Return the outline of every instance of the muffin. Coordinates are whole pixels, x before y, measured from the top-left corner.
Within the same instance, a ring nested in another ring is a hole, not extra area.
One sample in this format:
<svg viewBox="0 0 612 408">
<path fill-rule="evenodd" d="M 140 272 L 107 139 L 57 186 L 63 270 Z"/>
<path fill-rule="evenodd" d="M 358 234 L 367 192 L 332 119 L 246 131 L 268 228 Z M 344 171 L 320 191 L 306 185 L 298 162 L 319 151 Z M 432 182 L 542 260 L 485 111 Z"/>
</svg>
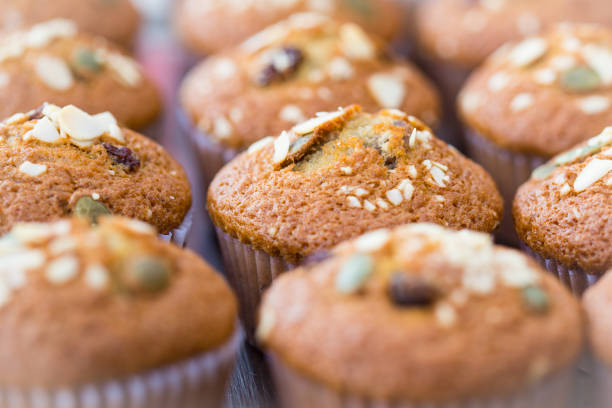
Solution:
<svg viewBox="0 0 612 408">
<path fill-rule="evenodd" d="M 331 110 L 354 103 L 362 104 L 366 109 L 397 108 L 424 119 L 430 126 L 435 126 L 439 115 L 438 95 L 432 86 L 416 68 L 407 62 L 389 56 L 380 42 L 352 23 L 339 24 L 319 14 L 297 14 L 253 36 L 239 47 L 209 58 L 193 70 L 186 78 L 181 88 L 181 102 L 186 115 L 186 125 L 199 154 L 205 179 L 208 183 L 223 165 L 254 142 L 267 136 L 274 135 L 322 111 Z"/>
<path fill-rule="evenodd" d="M 526 180 L 534 169 L 551 158 L 596 134 L 612 122 L 612 39 L 612 30 L 600 26 L 561 24 L 541 37 L 531 37 L 496 54 L 474 73 L 460 94 L 459 107 L 465 126 L 468 155 L 486 168 L 496 181 L 508 206 L 506 214 L 510 214 L 513 197 L 518 187 Z M 511 218 L 507 217 L 502 227 L 502 238 L 507 242 L 516 243 Z"/>
<path fill-rule="evenodd" d="M 603 408 L 612 404 L 612 353 L 609 340 L 612 335 L 612 321 L 609 317 L 609 312 L 612 308 L 612 273 L 607 273 L 598 283 L 586 291 L 583 298 L 583 304 L 588 321 L 588 333 L 592 350 L 598 359 L 597 369 L 598 373 L 599 406 Z"/>
<path fill-rule="evenodd" d="M 391 230 L 378 230 L 338 246 L 325 261 L 292 271 L 279 278 L 265 294 L 260 311 L 257 336 L 269 353 L 282 407 L 449 407 L 521 407 L 556 408 L 568 406 L 572 365 L 580 351 L 583 338 L 582 316 L 579 304 L 563 286 L 518 251 L 493 245 L 489 235 L 466 231 L 455 232 L 431 224 L 414 224 Z"/>
<path fill-rule="evenodd" d="M 269 285 L 274 277 L 320 250 L 328 249 L 344 240 L 352 238 L 370 230 L 414 222 L 430 222 L 456 229 L 466 228 L 487 232 L 493 231 L 499 224 L 503 209 L 502 201 L 491 178 L 480 167 L 434 136 L 429 128 L 417 119 L 397 110 L 384 110 L 376 114 L 363 113 L 358 105 L 321 115 L 286 131 L 276 138 L 267 138 L 258 142 L 223 168 L 215 178 L 208 192 L 208 211 L 217 230 L 228 277 L 242 303 L 241 313 L 247 329 L 251 329 L 261 290 Z"/>
<path fill-rule="evenodd" d="M 342 22 L 354 22 L 362 26 L 365 30 L 387 39 L 394 37 L 401 30 L 404 8 L 395 0 L 246 0 L 178 0 L 175 11 L 175 25 L 184 43 L 194 52 L 200 54 L 215 53 L 237 45 L 259 31 L 290 16 L 295 13 L 312 12 L 324 14 Z"/>
<path fill-rule="evenodd" d="M 518 189 L 513 207 L 513 211 L 517 234 L 526 250 L 551 272 L 571 287 L 574 292 L 579 294 L 592 284 L 612 266 L 612 225 L 609 218 L 612 213 L 612 204 L 610 200 L 612 189 L 612 126 L 597 136 L 571 150 L 557 156 L 547 163 L 534 171 L 530 180 Z"/>
<path fill-rule="evenodd" d="M 14 115 L 0 124 L 0 234 L 7 233 L 16 223 L 35 221 L 42 222 L 53 221 L 72 214 L 87 215 L 95 222 L 99 215 L 112 214 L 135 218 L 152 224 L 160 233 L 182 246 L 191 223 L 188 212 L 191 206 L 191 195 L 189 183 L 183 170 L 162 147 L 144 136 L 125 128 L 120 128 L 112 114 L 108 112 L 91 115 L 72 105 L 63 108 L 48 104 L 34 111 Z"/>
<path fill-rule="evenodd" d="M 140 17 L 130 0 L 55 0 L 51 1 L 39 0 L 3 0 L 0 21 L 0 31 L 10 31 L 46 21 L 51 19 L 62 18 L 73 20 L 81 30 L 106 38 L 126 48 L 131 48 L 134 44 L 140 24 Z"/>
<path fill-rule="evenodd" d="M 62 220 L 50 224 L 32 223 L 17 224 L 0 241 L 0 383 L 2 406 L 27 408 L 150 407 L 220 407 L 240 341 L 241 332 L 237 323 L 237 304 L 234 296 L 222 277 L 193 253 L 157 239 L 153 228 L 143 222 L 117 217 L 102 217 L 94 228 L 82 219 Z"/>
<path fill-rule="evenodd" d="M 160 112 L 161 102 L 156 88 L 143 74 L 141 67 L 132 59 L 122 53 L 119 49 L 102 38 L 78 32 L 75 24 L 68 20 L 51 20 L 11 34 L 0 37 L 0 117 L 5 118 L 15 113 L 28 111 L 46 102 L 62 105 L 75 104 L 90 112 L 111 111 L 121 123 L 131 128 L 142 128 L 155 120 Z"/>
<path fill-rule="evenodd" d="M 551 27 L 556 23 L 566 21 L 591 23 L 612 24 L 612 11 L 607 0 L 428 0 L 421 2 L 416 14 L 418 41 L 422 62 L 441 88 L 444 95 L 448 126 L 454 128 L 460 134 L 460 127 L 454 114 L 457 94 L 471 71 L 484 62 L 486 58 L 502 45 L 510 41 L 516 41 Z"/>
</svg>

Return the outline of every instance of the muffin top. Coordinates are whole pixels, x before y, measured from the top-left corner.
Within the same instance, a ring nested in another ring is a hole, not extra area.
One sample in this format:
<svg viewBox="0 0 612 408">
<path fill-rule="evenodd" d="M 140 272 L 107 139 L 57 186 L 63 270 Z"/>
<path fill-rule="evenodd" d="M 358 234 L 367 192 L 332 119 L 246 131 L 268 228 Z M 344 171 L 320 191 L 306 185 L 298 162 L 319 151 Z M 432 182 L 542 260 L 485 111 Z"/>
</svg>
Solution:
<svg viewBox="0 0 612 408">
<path fill-rule="evenodd" d="M 237 307 L 235 299 L 224 280 L 209 266 L 193 253 L 158 239 L 153 227 L 139 221 L 116 217 L 101 217 L 97 226 L 92 227 L 83 219 L 67 219 L 48 224 L 28 223 L 18 224 L 0 240 L 0 380 L 3 388 L 58 387 L 86 384 L 140 373 L 183 360 L 218 347 L 226 342 L 235 330 Z"/>
<path fill-rule="evenodd" d="M 612 266 L 612 203 L 612 127 L 608 127 L 599 135 L 571 150 L 557 156 L 547 163 L 534 171 L 531 179 L 520 188 L 515 198 L 513 210 L 516 228 L 520 239 L 536 252 L 547 258 L 553 258 L 569 268 L 579 267 L 590 273 L 603 273 Z"/>
<path fill-rule="evenodd" d="M 568 367 L 580 351 L 583 336 L 579 304 L 562 285 L 520 252 L 494 245 L 489 235 L 466 231 L 455 232 L 431 224 L 415 224 L 392 230 L 378 230 L 338 246 L 325 261 L 290 272 L 279 277 L 265 295 L 259 314 L 258 338 L 275 356 L 299 372 L 338 390 L 373 398 L 410 400 L 416 403 L 459 401 L 511 393 Z"/>
<path fill-rule="evenodd" d="M 404 8 L 395 0 L 180 0 L 176 7 L 175 22 L 182 39 L 194 52 L 201 53 L 217 52 L 236 45 L 268 26 L 282 20 L 295 13 L 306 12 L 322 13 L 342 22 L 354 22 L 364 27 L 367 31 L 388 39 L 396 35 L 400 32 Z"/>
<path fill-rule="evenodd" d="M 476 67 L 502 44 L 535 34 L 557 23 L 566 21 L 591 23 L 612 24 L 612 11 L 607 0 L 432 0 L 419 2 L 416 20 L 420 46 L 430 57 L 469 69 Z"/>
<path fill-rule="evenodd" d="M 591 345 L 597 356 L 609 365 L 612 365 L 612 349 L 610 346 L 610 338 L 612 338 L 612 319 L 610 319 L 609 312 L 612 308 L 612 273 L 607 273 L 593 286 L 586 291 L 583 297 L 583 304 L 589 324 L 588 333 Z"/>
<path fill-rule="evenodd" d="M 459 99 L 459 107 L 464 120 L 471 127 L 500 146 L 515 151 L 547 157 L 551 157 L 583 141 L 612 122 L 612 30 L 600 26 L 560 24 L 543 36 L 529 38 L 520 43 L 507 46 L 488 59 L 486 63 L 474 73 L 461 93 Z"/>
<path fill-rule="evenodd" d="M 68 20 L 51 20 L 0 38 L 0 117 L 5 118 L 15 113 L 27 111 L 48 101 L 59 105 L 76 104 L 91 112 L 111 111 L 121 123 L 133 128 L 140 128 L 148 124 L 158 116 L 161 103 L 158 93 L 153 84 L 144 77 L 141 67 L 132 59 L 123 54 L 119 49 L 102 38 L 79 33 L 74 23 Z"/>
<path fill-rule="evenodd" d="M 0 21 L 0 31 L 9 31 L 34 24 L 57 18 L 65 18 L 73 20 L 81 30 L 104 37 L 127 48 L 133 45 L 140 23 L 140 17 L 130 0 L 55 0 L 51 1 L 43 0 L 3 0 Z"/>
<path fill-rule="evenodd" d="M 322 110 L 333 110 L 351 103 L 360 103 L 367 109 L 398 108 L 423 118 L 430 125 L 436 125 L 439 113 L 439 103 L 437 94 L 428 80 L 411 64 L 389 56 L 379 41 L 369 36 L 358 26 L 352 23 L 339 24 L 319 14 L 297 14 L 253 36 L 239 47 L 207 59 L 190 73 L 182 85 L 181 98 L 185 111 L 198 128 L 224 145 L 241 150 L 263 137 L 277 134 Z"/>
<path fill-rule="evenodd" d="M 376 114 L 362 113 L 360 107 L 353 106 L 330 113 L 326 113 L 283 132 L 276 138 L 267 138 L 258 142 L 223 168 L 212 182 L 208 195 L 208 209 L 214 223 L 226 232 L 244 242 L 291 262 L 295 262 L 316 250 L 329 248 L 344 240 L 374 229 L 420 221 L 432 222 L 457 229 L 466 228 L 490 232 L 497 227 L 502 215 L 502 200 L 492 180 L 483 169 L 463 156 L 456 150 L 433 136 L 431 130 L 417 119 L 397 110 L 384 110 Z"/>
<path fill-rule="evenodd" d="M 164 235 L 180 226 L 191 205 L 191 195 L 189 183 L 183 170 L 162 147 L 138 133 L 119 127 L 113 115 L 108 112 L 91 115 L 71 105 L 61 108 L 54 105 L 46 105 L 37 110 L 16 115 L 0 123 L 0 171 L 2 182 L 0 186 L 0 234 L 5 233 L 17 222 L 30 221 L 52 221 L 74 213 L 85 214 L 98 214 L 111 213 L 150 222 Z"/>
</svg>

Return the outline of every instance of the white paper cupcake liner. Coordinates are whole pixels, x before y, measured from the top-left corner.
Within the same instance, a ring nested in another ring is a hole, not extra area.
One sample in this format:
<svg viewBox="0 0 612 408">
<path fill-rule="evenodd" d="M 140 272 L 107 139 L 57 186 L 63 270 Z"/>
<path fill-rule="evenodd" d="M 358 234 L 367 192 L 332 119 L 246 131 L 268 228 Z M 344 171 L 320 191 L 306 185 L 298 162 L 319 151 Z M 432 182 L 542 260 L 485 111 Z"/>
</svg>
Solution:
<svg viewBox="0 0 612 408">
<path fill-rule="evenodd" d="M 167 234 L 159 234 L 161 239 L 167 242 L 171 242 L 175 244 L 180 247 L 186 247 L 187 238 L 192 226 L 193 222 L 193 207 L 187 213 L 183 221 L 180 226 L 174 229 Z"/>
<path fill-rule="evenodd" d="M 197 128 L 185 112 L 180 107 L 177 111 L 178 121 L 183 132 L 185 134 L 195 150 L 198 162 L 202 174 L 205 190 L 212 181 L 217 172 L 226 164 L 238 155 L 240 152 L 235 149 L 226 147 L 218 143 L 208 135 Z"/>
<path fill-rule="evenodd" d="M 84 385 L 76 388 L 50 389 L 0 389 L 0 408 L 172 408 L 221 407 L 225 398 L 225 392 L 243 336 L 242 329 L 238 328 L 230 340 L 219 348 L 181 362 L 149 372 L 120 379 L 100 383 Z"/>
<path fill-rule="evenodd" d="M 234 238 L 217 227 L 215 227 L 224 261 L 226 277 L 236 293 L 240 303 L 240 315 L 249 341 L 254 344 L 254 334 L 256 326 L 257 310 L 263 292 L 278 275 L 295 267 L 285 262 L 282 258 L 272 256 L 262 251 L 256 250 Z"/>
<path fill-rule="evenodd" d="M 429 402 L 425 403 L 405 401 L 368 398 L 346 392 L 341 392 L 314 381 L 298 373 L 271 355 L 270 362 L 278 394 L 279 408 L 307 408 L 314 407 L 337 408 L 568 408 L 571 400 L 571 371 L 566 372 L 555 375 L 538 384 L 509 396 L 480 400 L 457 401 L 445 403 L 439 403 Z"/>
<path fill-rule="evenodd" d="M 470 129 L 465 129 L 466 148 L 469 157 L 481 165 L 491 176 L 497 185 L 504 200 L 504 216 L 499 230 L 496 236 L 504 244 L 515 246 L 519 246 L 519 241 L 515 231 L 512 213 L 512 206 L 515 195 L 519 187 L 530 178 L 533 171 L 549 159 L 540 156 L 526 155 L 518 153 L 499 147 L 485 137 Z"/>
<path fill-rule="evenodd" d="M 596 362 L 597 388 L 596 394 L 597 402 L 597 408 L 607 408 L 612 407 L 612 367 L 606 365 L 602 362 Z"/>
<path fill-rule="evenodd" d="M 553 259 L 545 258 L 531 249 L 529 246 L 521 242 L 520 246 L 524 252 L 525 252 L 533 258 L 549 272 L 556 276 L 559 280 L 572 290 L 573 294 L 580 296 L 585 292 L 587 288 L 595 284 L 600 277 L 598 274 L 590 274 L 579 268 L 572 269 L 565 266 Z"/>
</svg>

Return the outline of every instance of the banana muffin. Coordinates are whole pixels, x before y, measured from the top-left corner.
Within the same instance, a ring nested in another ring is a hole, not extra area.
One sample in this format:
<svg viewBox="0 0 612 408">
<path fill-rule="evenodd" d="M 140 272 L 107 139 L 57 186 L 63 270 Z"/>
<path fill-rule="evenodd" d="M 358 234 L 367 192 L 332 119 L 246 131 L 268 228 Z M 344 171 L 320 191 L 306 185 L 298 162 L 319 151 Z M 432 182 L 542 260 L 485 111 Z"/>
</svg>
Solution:
<svg viewBox="0 0 612 408">
<path fill-rule="evenodd" d="M 107 112 L 91 115 L 72 105 L 61 108 L 55 105 L 45 105 L 35 111 L 17 114 L 0 123 L 0 234 L 8 232 L 16 223 L 28 221 L 52 221 L 72 214 L 87 215 L 95 221 L 99 215 L 111 213 L 145 221 L 156 227 L 158 231 L 182 245 L 191 222 L 188 212 L 191 206 L 191 195 L 189 183 L 183 170 L 160 145 L 135 132 L 120 127 L 111 113 Z"/>
<path fill-rule="evenodd" d="M 502 238 L 507 242 L 516 243 L 511 217 L 511 203 L 518 187 L 527 180 L 534 169 L 554 156 L 593 136 L 612 123 L 612 30 L 601 26 L 561 24 L 542 36 L 531 37 L 496 54 L 474 73 L 462 91 L 459 100 L 459 108 L 466 127 L 467 150 L 473 159 L 483 165 L 497 182 L 507 206 Z"/>
<path fill-rule="evenodd" d="M 13 114 L 31 110 L 45 102 L 61 105 L 75 104 L 90 112 L 111 111 L 121 123 L 131 128 L 143 128 L 155 120 L 160 112 L 161 104 L 159 95 L 154 85 L 145 77 L 139 64 L 101 37 L 93 37 L 88 34 L 78 32 L 75 24 L 68 20 L 57 19 L 38 24 L 28 29 L 0 37 L 0 118 L 5 118 Z"/>
<path fill-rule="evenodd" d="M 215 178 L 208 192 L 208 208 L 212 221 L 216 225 L 229 279 L 242 303 L 241 311 L 247 328 L 252 328 L 260 293 L 276 276 L 319 250 L 329 249 L 344 240 L 352 238 L 370 230 L 414 222 L 430 222 L 456 229 L 467 228 L 491 233 L 499 224 L 503 209 L 502 201 L 493 181 L 484 170 L 435 137 L 430 129 L 417 119 L 398 110 L 384 110 L 376 114 L 363 113 L 358 105 L 323 114 L 281 133 L 277 138 L 267 138 L 255 143 L 251 148 L 224 167 Z"/>
<path fill-rule="evenodd" d="M 78 25 L 79 29 L 92 34 L 104 37 L 126 48 L 133 47 L 140 24 L 140 17 L 130 0 L 55 0 L 51 1 L 45 0 L 3 0 L 0 13 L 0 32 L 11 31 L 56 18 L 64 18 L 72 20 Z"/>
<path fill-rule="evenodd" d="M 387 54 L 381 42 L 365 33 L 360 27 L 352 23 L 339 24 L 322 15 L 310 13 L 294 15 L 252 37 L 240 46 L 205 60 L 188 75 L 181 87 L 181 101 L 190 135 L 199 153 L 206 181 L 210 182 L 218 170 L 228 161 L 255 141 L 278 133 L 322 111 L 333 110 L 356 102 L 370 111 L 385 108 L 397 108 L 424 119 L 431 126 L 436 126 L 439 113 L 438 96 L 430 82 L 411 64 Z"/>
<path fill-rule="evenodd" d="M 96 227 L 81 219 L 66 219 L 50 223 L 19 223 L 0 239 L 0 403 L 4 407 L 49 407 L 58 408 L 117 407 L 220 407 L 240 341 L 241 332 L 237 323 L 237 302 L 224 279 L 195 254 L 159 240 L 151 226 L 136 220 L 111 216 L 101 217 Z"/>
<path fill-rule="evenodd" d="M 394 37 L 401 29 L 404 8 L 395 0 L 178 0 L 175 11 L 175 24 L 183 40 L 192 51 L 200 54 L 215 53 L 237 45 L 259 31 L 290 16 L 295 13 L 312 12 L 324 14 L 342 22 L 354 22 L 360 25 L 366 30 L 387 39 Z"/>
<path fill-rule="evenodd" d="M 334 248 L 328 259 L 290 272 L 277 279 L 266 293 L 260 311 L 257 337 L 269 353 L 282 407 L 429 407 L 433 408 L 472 407 L 492 408 L 507 407 L 555 408 L 566 407 L 571 395 L 571 368 L 581 349 L 583 333 L 580 305 L 562 285 L 519 251 L 493 245 L 490 235 L 466 231 L 451 231 L 431 224 L 415 224 L 391 230 L 377 230 Z"/>
<path fill-rule="evenodd" d="M 612 320 L 609 313 L 612 308 L 612 273 L 608 272 L 599 282 L 585 292 L 583 299 L 583 304 L 588 321 L 588 335 L 592 349 L 597 358 L 596 370 L 598 377 L 599 392 L 598 393 L 600 408 L 611 406 L 612 402 L 612 350 L 610 346 L 610 338 L 612 338 Z"/>
<path fill-rule="evenodd" d="M 448 125 L 454 128 L 460 134 L 460 126 L 455 115 L 456 96 L 470 73 L 498 48 L 510 41 L 517 41 L 550 28 L 556 23 L 565 21 L 612 25 L 612 9 L 608 0 L 428 0 L 420 2 L 416 15 L 417 34 L 421 61 L 441 88 L 444 98 Z"/>
<path fill-rule="evenodd" d="M 608 127 L 601 134 L 574 148 L 557 156 L 534 171 L 530 180 L 519 188 L 514 202 L 513 211 L 517 233 L 526 250 L 551 272 L 572 288 L 575 293 L 580 294 L 608 270 L 612 267 L 612 127 Z"/>
</svg>

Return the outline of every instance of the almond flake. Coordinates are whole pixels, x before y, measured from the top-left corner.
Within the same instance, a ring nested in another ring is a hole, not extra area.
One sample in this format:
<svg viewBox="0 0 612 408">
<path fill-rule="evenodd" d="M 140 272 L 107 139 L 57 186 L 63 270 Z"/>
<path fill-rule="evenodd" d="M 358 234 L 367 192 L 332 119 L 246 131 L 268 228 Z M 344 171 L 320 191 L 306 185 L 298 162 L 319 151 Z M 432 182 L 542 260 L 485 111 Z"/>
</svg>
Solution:
<svg viewBox="0 0 612 408">
<path fill-rule="evenodd" d="M 596 71 L 604 84 L 608 85 L 612 84 L 612 52 L 607 48 L 593 44 L 586 44 L 582 50 L 582 54 L 591 68 Z"/>
<path fill-rule="evenodd" d="M 62 138 L 55 126 L 47 117 L 44 117 L 38 120 L 33 129 L 28 132 L 23 136 L 23 140 L 26 141 L 32 139 L 36 139 L 48 143 L 55 143 L 61 140 Z"/>
<path fill-rule="evenodd" d="M 28 250 L 24 251 L 11 253 L 0 256 L 0 272 L 5 273 L 14 270 L 22 270 L 26 271 L 42 267 L 46 259 L 44 252 L 37 250 Z"/>
<path fill-rule="evenodd" d="M 410 165 L 408 168 L 408 173 L 411 178 L 415 179 L 417 176 L 418 175 L 416 167 L 414 165 Z"/>
<path fill-rule="evenodd" d="M 380 107 L 387 108 L 398 108 L 402 106 L 405 96 L 405 85 L 402 78 L 393 74 L 383 74 L 381 73 L 370 76 L 367 83 L 369 91 Z"/>
<path fill-rule="evenodd" d="M 533 78 L 536 83 L 543 85 L 550 85 L 554 83 L 557 79 L 557 73 L 553 69 L 547 68 L 537 69 L 533 74 Z"/>
<path fill-rule="evenodd" d="M 377 198 L 376 201 L 377 206 L 383 209 L 387 209 L 389 208 L 389 204 L 383 199 L 381 198 Z"/>
<path fill-rule="evenodd" d="M 401 191 L 397 189 L 392 189 L 388 191 L 387 190 L 386 195 L 387 199 L 394 205 L 396 206 L 402 203 L 403 199 L 403 195 Z"/>
<path fill-rule="evenodd" d="M 78 274 L 78 259 L 73 256 L 64 256 L 51 261 L 48 265 L 45 272 L 45 278 L 52 283 L 60 285 L 71 281 Z"/>
<path fill-rule="evenodd" d="M 376 206 L 374 204 L 367 200 L 364 200 L 364 204 L 363 202 L 364 207 L 366 210 L 371 212 L 375 210 L 376 208 Z"/>
<path fill-rule="evenodd" d="M 547 52 L 549 46 L 546 40 L 540 37 L 536 37 L 525 40 L 514 47 L 509 56 L 510 61 L 516 66 L 521 67 L 527 66 L 539 59 Z"/>
<path fill-rule="evenodd" d="M 498 72 L 490 77 L 488 81 L 488 88 L 493 92 L 498 92 L 506 88 L 510 81 L 511 77 L 506 73 L 502 72 Z"/>
<path fill-rule="evenodd" d="M 231 123 L 223 116 L 219 116 L 214 120 L 213 125 L 213 129 L 212 131 L 215 137 L 221 140 L 225 140 L 231 137 L 234 131 Z"/>
<path fill-rule="evenodd" d="M 589 97 L 583 98 L 577 101 L 579 107 L 585 114 L 592 115 L 603 113 L 609 109 L 611 105 L 609 98 L 604 96 L 591 96 Z"/>
<path fill-rule="evenodd" d="M 301 109 L 296 105 L 290 104 L 283 107 L 279 113 L 279 117 L 281 120 L 293 123 L 302 123 L 305 119 L 304 115 Z"/>
<path fill-rule="evenodd" d="M 90 288 L 98 290 L 105 288 L 109 280 L 108 273 L 107 269 L 103 266 L 99 264 L 95 264 L 93 265 L 89 265 L 86 269 L 84 278 L 86 283 Z"/>
<path fill-rule="evenodd" d="M 115 73 L 120 82 L 130 87 L 135 87 L 139 85 L 142 79 L 142 77 L 139 66 L 133 59 L 117 53 L 107 53 L 105 56 L 107 64 Z"/>
<path fill-rule="evenodd" d="M 62 132 L 66 134 L 71 138 L 77 141 L 88 142 L 98 138 L 106 132 L 104 125 L 100 120 L 95 118 L 78 108 L 72 105 L 68 105 L 61 110 L 57 117 L 58 123 Z"/>
<path fill-rule="evenodd" d="M 279 163 L 283 161 L 287 156 L 289 151 L 290 143 L 289 132 L 283 131 L 280 136 L 275 139 L 274 144 L 274 150 L 273 159 L 272 159 L 274 163 Z"/>
<path fill-rule="evenodd" d="M 351 175 L 353 171 L 352 168 L 353 167 L 341 167 L 340 170 L 346 175 Z"/>
<path fill-rule="evenodd" d="M 516 95 L 511 102 L 510 107 L 513 112 L 519 112 L 524 110 L 528 108 L 533 105 L 535 99 L 533 95 L 528 93 L 521 93 Z"/>
<path fill-rule="evenodd" d="M 43 174 L 47 171 L 47 166 L 45 165 L 39 164 L 35 164 L 29 161 L 26 161 L 20 165 L 19 170 L 21 172 L 32 177 L 37 177 Z"/>
<path fill-rule="evenodd" d="M 346 80 L 352 78 L 354 74 L 354 70 L 351 64 L 347 59 L 340 57 L 336 57 L 329 62 L 327 69 L 328 74 L 331 79 L 338 81 Z"/>
<path fill-rule="evenodd" d="M 74 83 L 72 72 L 64 60 L 50 55 L 42 55 L 37 60 L 35 64 L 35 70 L 38 77 L 47 85 L 51 88 L 60 91 L 65 91 L 71 88 Z"/>
<path fill-rule="evenodd" d="M 592 159 L 586 166 L 577 177 L 574 183 L 574 190 L 577 192 L 582 192 L 608 174 L 612 169 L 612 160 L 608 160 Z"/>
<path fill-rule="evenodd" d="M 451 328 L 455 323 L 457 318 L 455 310 L 452 306 L 446 303 L 439 303 L 435 309 L 435 313 L 436 319 L 441 326 L 445 328 Z"/>
<path fill-rule="evenodd" d="M 345 56 L 351 59 L 373 59 L 376 55 L 376 47 L 362 28 L 355 24 L 351 23 L 341 25 L 340 30 L 340 46 Z"/>
<path fill-rule="evenodd" d="M 380 229 L 364 234 L 355 240 L 355 249 L 360 252 L 371 252 L 379 250 L 386 245 L 389 241 L 391 237 L 389 230 L 385 229 Z"/>
<path fill-rule="evenodd" d="M 273 136 L 268 136 L 258 141 L 257 141 L 250 145 L 247 152 L 250 154 L 254 153 L 262 149 L 266 146 L 271 143 L 275 140 Z"/>
<path fill-rule="evenodd" d="M 354 196 L 348 196 L 347 198 L 349 206 L 351 207 L 360 208 L 362 207 L 362 205 L 359 199 Z"/>
<path fill-rule="evenodd" d="M 356 189 L 355 190 L 355 194 L 357 197 L 361 197 L 366 196 L 370 193 L 368 191 L 362 188 L 358 188 Z"/>
<path fill-rule="evenodd" d="M 301 135 L 307 134 L 313 132 L 320 126 L 341 116 L 344 114 L 344 110 L 340 110 L 335 112 L 326 112 L 322 113 L 316 117 L 308 120 L 302 123 L 297 125 L 292 129 L 296 134 Z"/>
</svg>

